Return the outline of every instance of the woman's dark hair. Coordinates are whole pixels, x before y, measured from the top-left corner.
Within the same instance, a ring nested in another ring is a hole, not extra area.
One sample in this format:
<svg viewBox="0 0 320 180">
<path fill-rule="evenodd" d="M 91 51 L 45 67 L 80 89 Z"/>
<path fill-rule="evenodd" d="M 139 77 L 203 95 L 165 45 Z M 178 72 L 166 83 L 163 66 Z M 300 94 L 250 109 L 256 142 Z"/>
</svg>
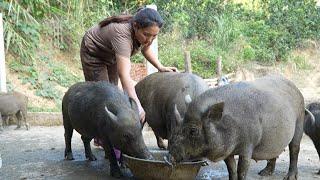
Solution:
<svg viewBox="0 0 320 180">
<path fill-rule="evenodd" d="M 98 26 L 103 27 L 111 23 L 125 23 L 130 21 L 131 19 L 132 21 L 133 16 L 131 15 L 121 15 L 117 16 L 112 16 L 105 19 L 98 24 L 100 25 Z"/>
<path fill-rule="evenodd" d="M 135 16 L 130 15 L 126 15 L 112 16 L 105 19 L 99 23 L 100 27 L 103 27 L 111 23 L 119 23 L 136 22 L 139 26 L 139 28 L 143 28 L 147 27 L 152 26 L 155 24 L 160 28 L 162 27 L 164 22 L 162 18 L 159 13 L 155 10 L 150 8 L 142 8 L 140 9 L 139 9 L 135 15 Z"/>
</svg>

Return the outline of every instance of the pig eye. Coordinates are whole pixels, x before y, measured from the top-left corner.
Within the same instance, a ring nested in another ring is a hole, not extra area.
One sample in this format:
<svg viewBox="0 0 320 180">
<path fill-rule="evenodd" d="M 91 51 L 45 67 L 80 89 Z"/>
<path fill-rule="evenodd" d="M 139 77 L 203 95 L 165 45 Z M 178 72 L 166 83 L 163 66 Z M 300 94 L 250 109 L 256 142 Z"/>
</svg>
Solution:
<svg viewBox="0 0 320 180">
<path fill-rule="evenodd" d="M 132 140 L 132 136 L 128 134 L 124 134 L 123 137 L 125 141 L 126 142 L 130 142 Z"/>
<path fill-rule="evenodd" d="M 189 132 L 189 136 L 192 137 L 197 137 L 199 133 L 198 130 L 199 129 L 194 128 L 190 128 Z"/>
</svg>

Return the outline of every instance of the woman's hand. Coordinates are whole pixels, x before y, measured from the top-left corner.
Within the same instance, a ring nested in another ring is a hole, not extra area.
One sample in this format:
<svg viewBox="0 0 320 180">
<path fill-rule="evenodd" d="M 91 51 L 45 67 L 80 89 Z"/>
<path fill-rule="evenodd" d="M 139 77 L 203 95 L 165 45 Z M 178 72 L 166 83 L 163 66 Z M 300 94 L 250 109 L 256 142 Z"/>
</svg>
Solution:
<svg viewBox="0 0 320 180">
<path fill-rule="evenodd" d="M 160 73 L 161 72 L 178 72 L 178 69 L 175 67 L 168 67 L 162 66 L 158 69 Z"/>
<path fill-rule="evenodd" d="M 147 46 L 143 48 L 142 53 L 147 60 L 155 67 L 157 68 L 159 72 L 178 72 L 177 68 L 175 67 L 166 67 L 161 64 L 158 59 L 152 51 L 150 47 L 151 46 Z"/>
</svg>

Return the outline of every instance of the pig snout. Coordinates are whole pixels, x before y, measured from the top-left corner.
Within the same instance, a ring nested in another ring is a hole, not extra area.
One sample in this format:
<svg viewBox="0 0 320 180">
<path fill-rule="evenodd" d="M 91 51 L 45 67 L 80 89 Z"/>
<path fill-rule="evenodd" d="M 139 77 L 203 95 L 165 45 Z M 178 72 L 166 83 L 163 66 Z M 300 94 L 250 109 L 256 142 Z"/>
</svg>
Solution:
<svg viewBox="0 0 320 180">
<path fill-rule="evenodd" d="M 184 160 L 185 158 L 185 153 L 183 149 L 177 146 L 171 146 L 169 150 L 170 157 L 170 161 L 174 164 L 178 163 Z"/>
<path fill-rule="evenodd" d="M 167 157 L 168 160 L 167 161 L 173 165 L 176 165 L 177 163 L 176 159 L 169 153 Z"/>
<path fill-rule="evenodd" d="M 143 153 L 144 155 L 144 159 L 150 160 L 154 160 L 154 158 L 152 154 L 147 150 L 145 150 L 147 151 Z"/>
<path fill-rule="evenodd" d="M 150 153 L 148 149 L 144 149 L 144 150 L 137 154 L 137 158 L 150 160 L 154 160 L 154 158 L 151 153 Z"/>
</svg>

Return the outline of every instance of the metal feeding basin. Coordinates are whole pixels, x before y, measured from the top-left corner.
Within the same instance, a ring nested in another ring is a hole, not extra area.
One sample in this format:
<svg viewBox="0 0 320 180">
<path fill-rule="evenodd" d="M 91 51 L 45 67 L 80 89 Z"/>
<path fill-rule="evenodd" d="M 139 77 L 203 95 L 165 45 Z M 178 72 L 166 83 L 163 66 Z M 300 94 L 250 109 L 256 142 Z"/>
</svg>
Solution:
<svg viewBox="0 0 320 180">
<path fill-rule="evenodd" d="M 154 158 L 154 160 L 141 159 L 133 157 L 123 154 L 124 161 L 131 171 L 135 178 L 140 179 L 160 179 L 158 180 L 165 179 L 170 179 L 174 180 L 183 179 L 183 180 L 190 179 L 195 179 L 201 167 L 207 165 L 207 161 L 203 160 L 188 162 L 183 162 L 173 165 L 167 161 L 168 151 L 166 150 L 150 150 Z"/>
</svg>

